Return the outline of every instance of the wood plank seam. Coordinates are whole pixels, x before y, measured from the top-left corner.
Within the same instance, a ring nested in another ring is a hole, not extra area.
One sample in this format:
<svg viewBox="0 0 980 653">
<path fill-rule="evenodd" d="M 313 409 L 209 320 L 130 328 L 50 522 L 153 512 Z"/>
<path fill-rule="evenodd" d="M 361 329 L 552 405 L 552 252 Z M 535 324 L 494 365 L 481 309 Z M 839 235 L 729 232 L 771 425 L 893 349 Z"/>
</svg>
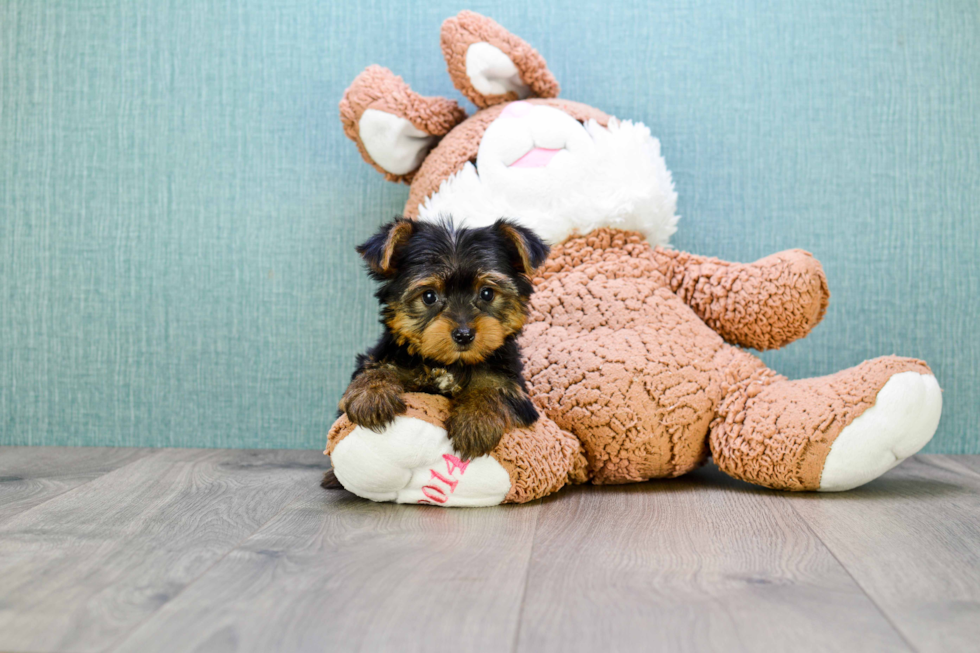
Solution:
<svg viewBox="0 0 980 653">
<path fill-rule="evenodd" d="M 980 473 L 967 465 L 962 464 L 957 458 L 956 456 L 947 454 L 932 456 L 934 455 L 918 455 L 914 457 L 925 463 L 932 459 L 939 458 L 945 461 L 952 466 L 959 472 L 974 478 L 980 479 Z"/>
<path fill-rule="evenodd" d="M 143 455 L 138 455 L 132 460 L 118 467 L 112 469 L 108 469 L 94 477 L 80 483 L 61 492 L 48 497 L 37 504 L 10 517 L 18 517 L 29 514 L 36 509 L 43 507 L 51 501 L 71 494 L 79 491 L 90 484 L 103 478 L 107 475 L 124 469 L 136 463 L 158 455 L 164 449 L 147 449 Z"/>
<path fill-rule="evenodd" d="M 206 571 L 308 490 L 315 490 L 322 467 L 319 452 L 266 452 L 162 449 L 98 477 L 97 483 L 76 488 L 76 494 L 62 493 L 59 500 L 44 503 L 44 512 L 25 512 L 0 528 L 4 534 L 16 534 L 13 538 L 0 537 L 7 558 L 0 556 L 11 575 L 3 574 L 6 589 L 24 587 L 27 591 L 0 613 L 0 620 L 14 629 L 1 628 L 3 643 L 0 649 L 29 650 L 51 649 L 106 650 L 115 646 L 148 617 L 173 600 L 169 593 L 179 594 L 185 583 L 198 581 Z M 66 591 L 52 593 L 38 587 L 36 575 L 16 563 L 18 554 L 37 563 L 49 563 L 54 575 L 44 579 Z M 44 627 L 45 619 L 17 619 L 17 611 L 31 613 L 37 601 L 50 599 L 66 617 L 50 621 L 51 628 Z M 69 527 L 79 565 L 64 565 L 65 553 L 58 544 L 64 528 Z M 122 565 L 106 556 L 109 551 L 124 554 Z M 60 517 L 46 526 L 43 522 L 49 513 Z M 77 594 L 70 604 L 61 605 L 69 593 Z M 176 558 L 176 565 L 152 563 Z M 29 540 L 43 538 L 32 549 Z"/>
<path fill-rule="evenodd" d="M 840 558 L 834 550 L 811 526 L 808 520 L 796 507 L 791 496 L 783 496 L 782 500 L 790 505 L 791 509 L 799 518 L 809 531 L 821 544 L 836 561 L 856 586 L 865 596 L 910 650 L 919 653 L 920 649 L 912 643 L 884 609 L 869 593 L 862 583 L 856 578 L 849 568 Z"/>
<path fill-rule="evenodd" d="M 293 499 L 284 504 L 282 508 L 245 537 L 237 542 L 192 580 L 185 585 L 165 602 L 160 604 L 157 608 L 115 641 L 105 650 L 110 651 L 116 650 L 121 646 L 148 621 L 154 617 L 165 606 L 178 598 L 192 586 L 202 579 L 227 557 L 241 547 L 271 522 L 289 508 L 303 500 L 306 490 L 300 490 Z"/>
<path fill-rule="evenodd" d="M 546 506 L 550 502 L 543 499 L 539 499 L 531 504 L 537 503 L 539 507 L 534 517 L 534 522 L 532 526 L 532 531 L 531 546 L 526 556 L 527 563 L 525 567 L 524 577 L 522 585 L 520 603 L 518 613 L 518 620 L 513 639 L 511 650 L 514 653 L 518 650 L 519 640 L 524 620 L 524 613 L 527 594 L 528 580 L 530 576 L 534 552 L 537 546 L 538 527 L 541 517 L 541 513 L 545 510 Z M 550 495 L 554 497 L 558 495 Z"/>
</svg>

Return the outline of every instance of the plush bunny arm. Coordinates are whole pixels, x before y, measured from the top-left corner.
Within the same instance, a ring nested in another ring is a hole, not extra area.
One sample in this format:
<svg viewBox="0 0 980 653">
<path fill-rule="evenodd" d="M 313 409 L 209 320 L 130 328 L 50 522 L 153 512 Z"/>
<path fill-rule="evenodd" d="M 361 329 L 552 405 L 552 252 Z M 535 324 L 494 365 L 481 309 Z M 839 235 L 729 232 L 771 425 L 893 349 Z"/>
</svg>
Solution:
<svg viewBox="0 0 980 653">
<path fill-rule="evenodd" d="M 658 248 L 653 252 L 659 267 L 666 275 L 671 289 L 710 327 L 730 343 L 759 350 L 777 349 L 807 335 L 823 318 L 830 297 L 825 276 L 820 264 L 810 253 L 797 249 L 780 252 L 748 264 L 733 263 L 679 251 Z"/>
</svg>

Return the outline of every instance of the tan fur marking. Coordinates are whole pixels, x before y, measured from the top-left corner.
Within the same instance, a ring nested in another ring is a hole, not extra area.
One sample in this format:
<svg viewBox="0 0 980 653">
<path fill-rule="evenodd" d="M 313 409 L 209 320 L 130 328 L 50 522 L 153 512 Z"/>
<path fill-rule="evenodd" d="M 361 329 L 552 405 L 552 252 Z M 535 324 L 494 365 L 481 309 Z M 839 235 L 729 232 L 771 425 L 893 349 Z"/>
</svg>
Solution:
<svg viewBox="0 0 980 653">
<path fill-rule="evenodd" d="M 395 335 L 399 344 L 404 345 L 410 343 L 414 344 L 418 342 L 418 338 L 417 333 L 419 325 L 414 319 L 403 311 L 403 307 L 397 307 L 392 316 L 385 322 Z"/>
<path fill-rule="evenodd" d="M 484 287 L 491 287 L 505 292 L 514 293 L 516 292 L 514 285 L 506 275 L 491 271 L 479 274 L 475 282 L 475 289 L 478 290 Z"/>
<path fill-rule="evenodd" d="M 524 238 L 519 232 L 508 225 L 502 224 L 499 228 L 503 235 L 513 242 L 521 259 L 524 275 L 531 276 L 535 272 L 535 268 L 531 263 L 527 245 Z"/>
<path fill-rule="evenodd" d="M 527 309 L 520 301 L 513 298 L 508 298 L 509 304 L 504 314 L 505 316 L 501 323 L 505 331 L 505 336 L 513 335 L 522 330 L 527 319 Z"/>
<path fill-rule="evenodd" d="M 411 236 L 413 229 L 412 223 L 408 221 L 402 221 L 397 223 L 389 230 L 381 258 L 377 267 L 376 271 L 382 274 L 389 274 L 394 271 L 391 266 L 394 256 L 398 247 L 406 242 Z"/>
<path fill-rule="evenodd" d="M 459 359 L 465 363 L 470 364 L 479 363 L 496 350 L 502 346 L 507 334 L 499 321 L 487 315 L 478 315 L 471 324 L 475 334 L 475 339 L 469 348 L 458 354 Z"/>
<path fill-rule="evenodd" d="M 417 352 L 423 356 L 450 365 L 460 359 L 460 354 L 452 338 L 451 331 L 457 327 L 456 323 L 445 316 L 439 316 L 430 323 L 423 331 L 417 345 Z"/>
<path fill-rule="evenodd" d="M 442 278 L 437 276 L 429 276 L 413 281 L 406 290 L 404 296 L 410 296 L 415 292 L 423 288 L 430 288 L 439 293 L 444 293 L 444 282 Z"/>
</svg>

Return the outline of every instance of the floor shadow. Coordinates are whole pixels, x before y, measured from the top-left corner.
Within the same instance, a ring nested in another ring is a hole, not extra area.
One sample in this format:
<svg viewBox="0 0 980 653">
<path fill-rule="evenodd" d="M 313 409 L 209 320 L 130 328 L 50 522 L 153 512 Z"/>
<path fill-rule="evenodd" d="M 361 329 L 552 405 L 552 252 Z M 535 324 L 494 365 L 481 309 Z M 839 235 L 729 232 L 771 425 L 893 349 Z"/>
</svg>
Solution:
<svg viewBox="0 0 980 653">
<path fill-rule="evenodd" d="M 566 495 L 577 492 L 628 493 L 664 493 L 671 494 L 703 491 L 707 488 L 723 489 L 750 495 L 762 495 L 777 496 L 806 501 L 811 500 L 827 501 L 863 499 L 876 500 L 927 496 L 952 497 L 973 495 L 980 496 L 974 489 L 964 484 L 924 477 L 918 474 L 889 473 L 863 486 L 849 491 L 836 493 L 796 492 L 769 489 L 733 478 L 725 474 L 716 465 L 709 464 L 681 477 L 669 479 L 653 479 L 641 483 L 597 486 L 589 484 L 563 489 L 558 495 Z"/>
<path fill-rule="evenodd" d="M 807 492 L 793 492 L 769 489 L 730 477 L 711 463 L 678 478 L 652 479 L 644 482 L 613 485 L 594 485 L 590 483 L 566 487 L 557 492 L 542 499 L 522 504 L 507 504 L 499 508 L 512 510 L 542 502 L 547 503 L 576 496 L 580 493 L 592 493 L 610 496 L 654 493 L 672 495 L 703 491 L 712 488 L 756 496 L 763 495 L 784 497 L 796 501 L 873 501 L 901 499 L 912 497 L 938 497 L 953 498 L 965 496 L 980 497 L 979 493 L 968 485 L 925 477 L 920 474 L 905 473 L 900 469 L 850 491 L 833 493 Z M 372 503 L 345 490 L 338 484 L 327 490 L 318 488 L 319 493 L 348 505 L 359 502 Z"/>
<path fill-rule="evenodd" d="M 920 477 L 899 477 L 886 475 L 867 484 L 849 491 L 830 493 L 785 493 L 789 495 L 798 496 L 800 500 L 839 501 L 852 501 L 857 500 L 872 501 L 931 497 L 954 498 L 964 496 L 980 496 L 977 492 L 968 486 L 950 482 Z"/>
</svg>

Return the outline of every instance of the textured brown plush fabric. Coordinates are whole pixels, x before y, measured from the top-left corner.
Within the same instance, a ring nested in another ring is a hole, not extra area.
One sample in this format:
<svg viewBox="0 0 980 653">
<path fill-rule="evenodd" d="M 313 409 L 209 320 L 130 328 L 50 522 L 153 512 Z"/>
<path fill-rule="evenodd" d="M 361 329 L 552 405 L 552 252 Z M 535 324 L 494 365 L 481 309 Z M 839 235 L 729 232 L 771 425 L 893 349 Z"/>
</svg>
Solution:
<svg viewBox="0 0 980 653">
<path fill-rule="evenodd" d="M 656 258 L 654 249 L 637 234 L 611 229 L 601 229 L 555 247 L 537 280 L 530 318 L 522 339 L 527 364 L 526 373 L 533 398 L 551 419 L 583 440 L 594 483 L 621 483 L 684 474 L 703 463 L 708 453 L 706 435 L 727 384 L 722 368 L 743 353 L 731 348 L 669 289 L 668 274 L 672 269 Z"/>
<path fill-rule="evenodd" d="M 827 281 L 820 265 L 810 253 L 800 250 L 790 250 L 774 254 L 751 264 L 734 263 L 672 250 L 658 249 L 655 256 L 661 268 L 668 276 L 669 287 L 708 325 L 730 343 L 759 350 L 779 348 L 806 335 L 822 320 L 829 301 Z"/>
<path fill-rule="evenodd" d="M 547 417 L 542 416 L 531 428 L 514 430 L 506 433 L 491 454 L 509 473 L 512 483 L 512 489 L 505 499 L 504 503 L 522 503 L 546 496 L 571 483 L 583 483 L 588 480 L 587 461 L 579 441 L 575 436 L 561 429 Z"/>
<path fill-rule="evenodd" d="M 795 250 L 770 256 L 751 264 L 733 264 L 652 247 L 637 234 L 610 229 L 601 229 L 556 246 L 537 279 L 530 320 L 522 339 L 530 390 L 540 408 L 560 427 L 578 436 L 585 448 L 593 483 L 619 483 L 684 474 L 703 462 L 708 452 L 707 435 L 717 464 L 731 476 L 769 487 L 794 490 L 817 489 L 828 449 L 842 429 L 873 404 L 877 393 L 893 374 L 911 370 L 931 373 L 922 361 L 892 357 L 874 360 L 828 377 L 791 382 L 768 369 L 758 358 L 723 341 L 723 334 L 738 343 L 775 348 L 807 334 L 822 317 L 827 303 L 826 281 L 819 265 L 809 254 Z"/>
<path fill-rule="evenodd" d="M 530 87 L 533 96 L 543 98 L 553 98 L 558 96 L 560 89 L 559 84 L 548 69 L 545 61 L 538 52 L 523 40 L 507 31 L 493 20 L 470 11 L 462 11 L 455 17 L 445 20 L 441 29 L 441 46 L 451 79 L 458 90 L 478 107 L 483 108 L 520 99 L 514 91 L 499 95 L 485 96 L 474 88 L 466 72 L 466 56 L 469 46 L 478 42 L 485 42 L 496 47 L 506 54 L 515 65 L 524 84 Z"/>
<path fill-rule="evenodd" d="M 406 119 L 417 128 L 433 136 L 443 136 L 467 116 L 455 101 L 440 97 L 423 97 L 414 92 L 401 78 L 382 66 L 372 65 L 363 71 L 346 90 L 339 106 L 341 119 L 345 133 L 357 146 L 364 160 L 384 175 L 388 181 L 409 183 L 414 175 L 414 171 L 404 175 L 390 173 L 373 161 L 360 139 L 359 120 L 367 108 L 383 111 Z"/>
<path fill-rule="evenodd" d="M 844 428 L 874 404 L 878 392 L 894 374 L 910 371 L 931 375 L 929 367 L 921 360 L 889 356 L 863 362 L 855 367 L 824 377 L 790 381 L 781 376 L 767 375 L 746 378 L 729 391 L 711 428 L 710 447 L 715 461 L 723 471 L 734 477 L 771 488 L 797 491 L 818 489 L 825 460 L 834 441 Z"/>
</svg>

